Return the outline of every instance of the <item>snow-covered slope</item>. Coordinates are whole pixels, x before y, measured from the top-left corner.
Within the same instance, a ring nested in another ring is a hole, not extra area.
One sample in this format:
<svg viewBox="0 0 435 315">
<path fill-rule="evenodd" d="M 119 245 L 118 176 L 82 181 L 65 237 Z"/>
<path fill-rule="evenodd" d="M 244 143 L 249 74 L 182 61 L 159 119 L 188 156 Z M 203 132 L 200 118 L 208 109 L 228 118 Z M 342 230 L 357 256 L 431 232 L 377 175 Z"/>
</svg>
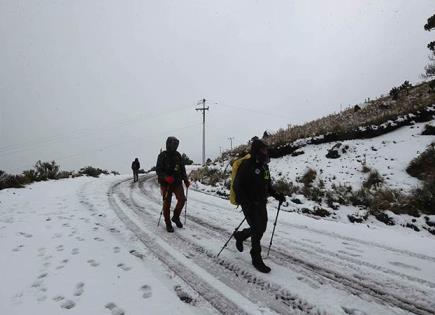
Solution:
<svg viewBox="0 0 435 315">
<path fill-rule="evenodd" d="M 337 159 L 326 159 L 327 152 L 337 143 L 331 143 L 316 145 L 309 145 L 301 149 L 306 153 L 298 156 L 288 156 L 278 159 L 272 159 L 270 166 L 272 176 L 276 179 L 282 178 L 292 181 L 303 175 L 308 168 L 316 170 L 327 186 L 331 187 L 331 183 L 349 185 L 356 189 L 360 188 L 367 175 L 362 172 L 362 164 L 365 160 L 367 166 L 378 171 L 384 178 L 387 186 L 400 189 L 409 190 L 419 185 L 419 181 L 406 173 L 406 168 L 413 159 L 435 140 L 434 136 L 421 136 L 425 123 L 420 123 L 412 126 L 407 126 L 382 136 L 370 139 L 343 141 L 341 145 L 350 147 Z"/>
<path fill-rule="evenodd" d="M 396 231 L 380 226 L 353 225 L 311 218 L 295 213 L 281 211 L 270 255 L 265 261 L 273 268 L 270 274 L 259 274 L 251 265 L 248 250 L 239 254 L 232 240 L 219 258 L 215 256 L 242 219 L 242 214 L 224 199 L 189 190 L 187 225 L 171 234 L 156 225 L 161 211 L 160 191 L 153 174 L 141 176 L 139 183 L 134 183 L 126 176 L 108 176 L 100 179 L 82 178 L 32 184 L 24 189 L 11 189 L 0 191 L 0 267 L 2 271 L 0 289 L 0 314 L 212 314 L 216 313 L 235 314 L 432 314 L 435 308 L 434 243 L 433 237 L 408 231 Z M 263 242 L 265 256 L 269 242 L 276 208 L 270 207 L 269 224 Z"/>
<path fill-rule="evenodd" d="M 352 140 L 314 145 L 309 143 L 296 151 L 303 154 L 288 155 L 278 159 L 272 159 L 269 165 L 273 181 L 281 180 L 295 184 L 302 188 L 303 184 L 298 182 L 308 169 L 313 169 L 318 173 L 314 185 L 319 185 L 321 180 L 324 185 L 324 191 L 334 191 L 333 187 L 342 186 L 352 188 L 354 192 L 362 188 L 363 183 L 368 177 L 370 173 L 362 171 L 364 167 L 378 171 L 384 181 L 383 186 L 387 188 L 396 189 L 406 194 L 423 184 L 422 182 L 406 173 L 406 169 L 410 162 L 426 149 L 435 140 L 435 136 L 421 135 L 426 123 L 418 123 L 411 126 L 406 126 L 381 136 L 369 139 Z M 323 202 L 320 204 L 309 199 L 300 194 L 294 195 L 282 206 L 285 211 L 294 211 L 311 215 L 318 209 L 328 209 L 330 216 L 325 219 L 349 223 L 349 216 L 359 218 L 364 217 L 363 223 L 373 225 L 385 225 L 372 216 L 368 215 L 368 211 L 364 208 L 348 205 L 337 205 L 334 209 Z M 218 182 L 212 186 L 198 182 L 194 183 L 194 189 L 217 196 L 228 196 L 229 176 L 231 169 L 230 160 L 224 160 L 208 166 L 212 169 L 216 169 L 226 174 L 226 179 Z M 386 211 L 387 216 L 397 225 L 391 229 L 406 227 L 429 234 L 432 229 L 427 222 L 435 222 L 435 216 L 421 216 L 417 218 L 406 214 L 396 215 L 390 211 Z M 338 158 L 326 158 L 328 152 L 340 143 Z M 435 126 L 435 120 L 428 123 Z"/>
</svg>

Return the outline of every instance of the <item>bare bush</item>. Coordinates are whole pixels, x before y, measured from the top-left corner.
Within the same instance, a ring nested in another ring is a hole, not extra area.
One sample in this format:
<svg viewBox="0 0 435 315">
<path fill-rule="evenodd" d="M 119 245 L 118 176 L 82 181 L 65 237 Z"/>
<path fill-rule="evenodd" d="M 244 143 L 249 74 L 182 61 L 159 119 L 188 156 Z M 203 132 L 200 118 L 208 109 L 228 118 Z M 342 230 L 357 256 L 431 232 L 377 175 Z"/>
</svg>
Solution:
<svg viewBox="0 0 435 315">
<path fill-rule="evenodd" d="M 426 150 L 417 157 L 411 161 L 410 165 L 408 166 L 406 170 L 408 174 L 421 180 L 428 180 L 431 178 L 435 178 L 435 143 L 431 143 Z"/>
<path fill-rule="evenodd" d="M 298 181 L 302 183 L 303 183 L 304 187 L 308 187 L 312 186 L 313 183 L 317 176 L 317 172 L 314 170 L 310 168 L 309 168 L 304 174 L 300 180 Z"/>
<path fill-rule="evenodd" d="M 383 177 L 381 176 L 377 170 L 371 170 L 369 174 L 367 179 L 363 182 L 363 187 L 369 189 L 373 188 L 378 188 L 384 181 Z"/>
</svg>

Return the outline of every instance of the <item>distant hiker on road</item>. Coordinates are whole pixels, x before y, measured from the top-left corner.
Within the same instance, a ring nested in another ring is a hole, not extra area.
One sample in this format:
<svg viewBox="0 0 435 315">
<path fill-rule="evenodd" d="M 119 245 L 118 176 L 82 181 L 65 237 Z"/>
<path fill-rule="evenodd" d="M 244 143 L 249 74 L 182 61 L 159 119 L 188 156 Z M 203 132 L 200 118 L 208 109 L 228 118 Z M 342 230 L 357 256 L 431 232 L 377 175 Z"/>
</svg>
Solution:
<svg viewBox="0 0 435 315">
<path fill-rule="evenodd" d="M 190 183 L 187 177 L 185 166 L 181 155 L 177 150 L 180 141 L 174 137 L 168 137 L 166 141 L 166 151 L 161 152 L 158 157 L 156 167 L 156 171 L 160 185 L 163 199 L 163 213 L 167 231 L 170 232 L 174 232 L 171 221 L 175 223 L 178 228 L 182 228 L 183 226 L 180 220 L 180 215 L 186 201 L 186 199 L 182 182 L 189 188 Z M 172 195 L 174 192 L 177 202 L 172 219 L 170 219 L 170 210 Z"/>
<path fill-rule="evenodd" d="M 270 267 L 264 264 L 261 254 L 261 239 L 266 229 L 267 223 L 267 212 L 266 205 L 268 196 L 272 196 L 276 199 L 281 202 L 285 201 L 285 197 L 282 193 L 278 193 L 272 188 L 270 174 L 268 166 L 269 160 L 268 147 L 264 142 L 258 139 L 254 139 L 251 145 L 250 157 L 242 161 L 238 169 L 235 177 L 233 186 L 237 201 L 241 206 L 246 219 L 250 227 L 241 231 L 235 232 L 234 236 L 236 240 L 236 247 L 241 253 L 243 250 L 243 243 L 247 238 L 251 237 L 252 248 L 250 252 L 253 266 L 261 272 L 266 273 L 271 271 Z"/>
<path fill-rule="evenodd" d="M 140 164 L 138 158 L 135 158 L 135 159 L 132 163 L 131 167 L 133 171 L 133 174 L 134 182 L 137 182 L 138 180 L 138 172 L 139 174 Z"/>
</svg>

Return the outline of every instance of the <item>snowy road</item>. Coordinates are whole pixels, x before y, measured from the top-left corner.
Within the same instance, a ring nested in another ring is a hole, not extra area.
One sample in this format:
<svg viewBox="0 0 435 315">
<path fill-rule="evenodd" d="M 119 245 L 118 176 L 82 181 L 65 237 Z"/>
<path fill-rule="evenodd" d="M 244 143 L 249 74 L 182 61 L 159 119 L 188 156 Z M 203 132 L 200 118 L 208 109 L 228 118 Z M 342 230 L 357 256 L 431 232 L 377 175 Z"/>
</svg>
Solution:
<svg viewBox="0 0 435 315">
<path fill-rule="evenodd" d="M 100 179 L 82 178 L 33 184 L 23 189 L 0 191 L 0 250 L 5 254 L 0 257 L 1 278 L 0 303 L 0 314 L 110 314 L 234 314 L 435 314 L 435 242 L 433 237 L 405 230 L 319 220 L 293 213 L 281 212 L 270 256 L 265 260 L 272 269 L 271 274 L 260 274 L 251 265 L 247 241 L 244 253 L 238 253 L 232 240 L 219 258 L 215 256 L 243 217 L 228 201 L 191 190 L 189 190 L 187 225 L 170 234 L 156 225 L 162 208 L 159 188 L 153 175 L 141 176 L 139 183 L 134 183 L 128 176 L 108 176 Z M 269 224 L 262 244 L 268 246 L 276 212 L 272 202 L 269 206 Z"/>
<path fill-rule="evenodd" d="M 351 237 L 313 227 L 294 224 L 288 212 L 281 215 L 274 244 L 268 263 L 274 269 L 270 275 L 259 274 L 250 264 L 248 252 L 241 254 L 235 251 L 233 241 L 219 259 L 214 257 L 243 216 L 224 200 L 191 191 L 188 206 L 189 214 L 186 228 L 169 235 L 161 228 L 155 229 L 161 208 L 160 195 L 155 177 L 142 177 L 137 186 L 129 181 L 114 183 L 109 193 L 110 203 L 125 224 L 166 264 L 218 310 L 224 313 L 252 312 L 256 305 L 280 313 L 300 313 L 397 314 L 410 312 L 418 314 L 434 314 L 435 281 L 434 276 L 435 258 L 421 253 L 416 253 L 406 249 L 393 247 L 387 243 L 368 242 L 365 238 Z M 264 244 L 268 243 L 270 231 L 266 234 Z M 275 216 L 270 214 L 270 221 Z M 385 236 L 381 230 L 379 235 Z"/>
</svg>

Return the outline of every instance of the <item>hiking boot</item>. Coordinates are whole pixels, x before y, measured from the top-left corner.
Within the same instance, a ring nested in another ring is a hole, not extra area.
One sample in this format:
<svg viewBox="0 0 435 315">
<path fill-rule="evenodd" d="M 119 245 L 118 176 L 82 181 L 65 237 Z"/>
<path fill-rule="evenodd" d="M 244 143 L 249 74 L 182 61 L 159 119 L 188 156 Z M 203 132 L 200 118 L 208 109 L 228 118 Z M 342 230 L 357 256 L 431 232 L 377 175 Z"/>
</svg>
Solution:
<svg viewBox="0 0 435 315">
<path fill-rule="evenodd" d="M 253 255 L 251 254 L 252 259 L 252 263 L 255 268 L 259 271 L 263 273 L 269 273 L 271 270 L 271 268 L 264 264 L 264 263 L 262 259 L 261 254 L 257 254 Z"/>
<path fill-rule="evenodd" d="M 174 228 L 173 228 L 171 223 L 166 223 L 166 228 L 167 232 L 172 233 L 174 232 Z"/>
<path fill-rule="evenodd" d="M 243 241 L 242 237 L 241 232 L 235 232 L 234 235 L 234 237 L 236 241 L 236 247 L 239 252 L 243 252 Z"/>
<path fill-rule="evenodd" d="M 183 226 L 183 224 L 181 222 L 179 217 L 174 217 L 170 220 L 176 224 L 177 228 L 182 228 Z"/>
</svg>

